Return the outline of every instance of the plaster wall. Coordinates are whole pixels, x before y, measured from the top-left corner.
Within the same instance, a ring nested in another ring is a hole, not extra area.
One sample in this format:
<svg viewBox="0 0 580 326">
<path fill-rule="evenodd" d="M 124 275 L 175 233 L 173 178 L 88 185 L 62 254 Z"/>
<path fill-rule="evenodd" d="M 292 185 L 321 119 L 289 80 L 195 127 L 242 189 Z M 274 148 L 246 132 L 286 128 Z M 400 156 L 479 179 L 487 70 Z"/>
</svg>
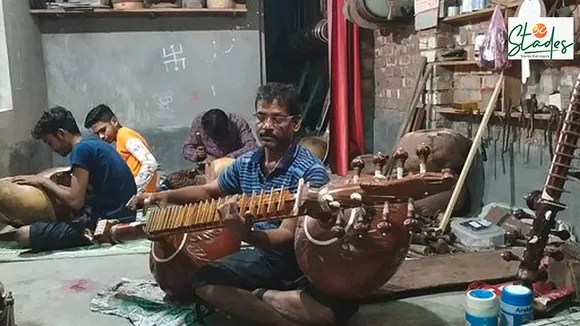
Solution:
<svg viewBox="0 0 580 326">
<path fill-rule="evenodd" d="M 30 136 L 30 130 L 41 112 L 47 106 L 46 86 L 40 32 L 29 12 L 28 2 L 19 0 L 1 0 L 0 5 L 0 154 L 0 176 L 35 172 L 51 165 L 51 156 L 49 150 Z"/>
<path fill-rule="evenodd" d="M 255 91 L 262 82 L 263 68 L 262 61 L 261 6 L 258 0 L 247 1 L 248 14 L 233 16 L 160 16 L 152 19 L 148 17 L 91 17 L 43 18 L 38 21 L 42 35 L 43 56 L 45 65 L 48 106 L 61 105 L 72 111 L 81 129 L 86 115 L 91 108 L 101 103 L 109 105 L 115 112 L 123 124 L 140 132 L 147 138 L 163 170 L 168 172 L 194 165 L 182 159 L 182 145 L 194 117 L 206 110 L 215 107 L 239 113 L 251 122 Z M 56 165 L 66 164 L 67 159 L 55 155 L 53 159 Z"/>
</svg>

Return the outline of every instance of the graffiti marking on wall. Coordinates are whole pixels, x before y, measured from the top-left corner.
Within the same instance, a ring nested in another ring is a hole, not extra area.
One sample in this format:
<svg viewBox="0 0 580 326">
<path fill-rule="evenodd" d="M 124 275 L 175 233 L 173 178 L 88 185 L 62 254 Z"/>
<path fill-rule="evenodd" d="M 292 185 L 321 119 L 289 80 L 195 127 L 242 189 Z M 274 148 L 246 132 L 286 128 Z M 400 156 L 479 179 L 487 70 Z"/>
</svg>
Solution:
<svg viewBox="0 0 580 326">
<path fill-rule="evenodd" d="M 174 117 L 174 112 L 171 104 L 173 101 L 174 91 L 169 91 L 159 94 L 153 94 L 153 98 L 158 106 L 159 110 L 156 113 L 157 118 L 164 118 L 166 119 Z"/>
<path fill-rule="evenodd" d="M 186 58 L 184 54 L 183 48 L 181 44 L 173 45 L 173 44 L 168 48 L 163 48 L 163 54 L 162 59 L 164 59 L 163 63 L 165 66 L 167 73 L 172 68 L 174 71 L 185 70 L 186 66 Z"/>
</svg>

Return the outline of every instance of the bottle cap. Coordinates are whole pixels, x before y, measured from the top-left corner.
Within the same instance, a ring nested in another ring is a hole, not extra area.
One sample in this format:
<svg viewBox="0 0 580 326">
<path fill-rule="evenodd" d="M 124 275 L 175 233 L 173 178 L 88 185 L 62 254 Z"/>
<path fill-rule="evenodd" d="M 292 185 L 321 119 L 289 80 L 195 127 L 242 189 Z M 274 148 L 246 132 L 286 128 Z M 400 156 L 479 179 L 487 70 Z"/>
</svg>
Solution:
<svg viewBox="0 0 580 326">
<path fill-rule="evenodd" d="M 467 292 L 466 297 L 466 305 L 468 309 L 484 310 L 489 309 L 493 309 L 499 306 L 496 294 L 492 290 L 484 289 L 475 289 Z"/>
<path fill-rule="evenodd" d="M 501 301 L 507 304 L 517 306 L 527 306 L 533 304 L 533 294 L 531 290 L 524 286 L 518 285 L 510 285 L 504 287 L 502 291 L 501 297 Z"/>
</svg>

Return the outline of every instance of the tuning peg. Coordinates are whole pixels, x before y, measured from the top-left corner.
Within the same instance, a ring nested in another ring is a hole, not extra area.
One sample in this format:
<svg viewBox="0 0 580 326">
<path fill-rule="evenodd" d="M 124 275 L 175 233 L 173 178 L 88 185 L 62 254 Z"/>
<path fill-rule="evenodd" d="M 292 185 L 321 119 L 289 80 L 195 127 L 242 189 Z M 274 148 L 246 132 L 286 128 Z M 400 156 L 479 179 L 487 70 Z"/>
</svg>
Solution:
<svg viewBox="0 0 580 326">
<path fill-rule="evenodd" d="M 389 222 L 390 214 L 390 210 L 389 203 L 385 201 L 383 208 L 383 210 L 381 220 L 377 225 L 377 229 L 381 234 L 382 236 L 386 236 L 386 234 L 390 231 L 391 227 L 391 223 Z"/>
<path fill-rule="evenodd" d="M 346 233 L 344 228 L 342 224 L 343 212 L 341 209 L 337 214 L 334 226 L 332 226 L 331 231 L 334 237 L 341 239 Z"/>
<path fill-rule="evenodd" d="M 369 224 L 367 218 L 366 219 L 367 214 L 366 210 L 364 208 L 360 208 L 358 212 L 357 211 L 358 216 L 356 221 L 353 227 L 356 234 L 360 237 L 369 230 Z"/>
<path fill-rule="evenodd" d="M 353 159 L 351 163 L 351 166 L 354 171 L 353 182 L 355 182 L 355 183 L 359 181 L 362 171 L 363 168 L 364 170 L 365 164 L 361 157 L 357 157 Z"/>
<path fill-rule="evenodd" d="M 415 210 L 414 201 L 411 197 L 408 201 L 407 217 L 408 218 L 404 220 L 403 224 L 409 228 L 409 229 L 413 229 L 418 223 L 418 221 L 415 217 Z"/>
<path fill-rule="evenodd" d="M 426 164 L 428 157 L 431 153 L 431 149 L 424 142 L 417 146 L 416 153 L 417 157 L 418 156 L 420 163 L 419 168 L 420 166 L 420 173 L 425 173 L 427 172 L 426 168 Z"/>
<path fill-rule="evenodd" d="M 441 170 L 442 178 L 443 179 L 453 179 L 455 177 L 451 169 L 449 168 L 444 168 Z"/>
<path fill-rule="evenodd" d="M 353 192 L 349 197 L 350 199 L 354 201 L 361 202 L 363 198 L 361 194 L 357 192 Z"/>
<path fill-rule="evenodd" d="M 388 158 L 388 156 L 381 154 L 383 153 L 377 152 L 373 157 L 373 161 L 375 170 L 374 173 L 375 177 L 381 178 L 385 176 L 382 174 L 382 170 L 385 165 Z"/>
<path fill-rule="evenodd" d="M 405 161 L 408 159 L 408 154 L 404 149 L 403 147 L 399 147 L 395 152 L 393 156 L 396 161 L 397 169 L 397 179 L 403 179 Z"/>
<path fill-rule="evenodd" d="M 501 253 L 501 257 L 507 262 L 514 261 L 522 261 L 522 258 L 515 254 L 511 251 L 506 251 Z"/>
</svg>

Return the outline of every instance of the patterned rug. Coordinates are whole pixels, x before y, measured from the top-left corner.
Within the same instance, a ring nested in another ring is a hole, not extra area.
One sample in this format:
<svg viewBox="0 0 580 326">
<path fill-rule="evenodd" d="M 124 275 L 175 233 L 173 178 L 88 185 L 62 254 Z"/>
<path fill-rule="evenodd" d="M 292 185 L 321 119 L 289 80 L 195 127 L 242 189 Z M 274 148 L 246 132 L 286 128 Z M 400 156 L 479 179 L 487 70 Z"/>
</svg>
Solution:
<svg viewBox="0 0 580 326">
<path fill-rule="evenodd" d="M 122 279 L 96 295 L 91 302 L 90 307 L 91 311 L 109 315 L 113 315 L 127 319 L 134 325 L 145 326 L 192 326 L 203 325 L 203 321 L 211 313 L 206 309 L 200 306 L 192 305 L 182 306 L 166 302 L 164 299 L 165 294 L 155 282 L 143 280 L 136 280 Z M 213 323 L 208 323 L 208 325 L 216 325 Z"/>
</svg>

